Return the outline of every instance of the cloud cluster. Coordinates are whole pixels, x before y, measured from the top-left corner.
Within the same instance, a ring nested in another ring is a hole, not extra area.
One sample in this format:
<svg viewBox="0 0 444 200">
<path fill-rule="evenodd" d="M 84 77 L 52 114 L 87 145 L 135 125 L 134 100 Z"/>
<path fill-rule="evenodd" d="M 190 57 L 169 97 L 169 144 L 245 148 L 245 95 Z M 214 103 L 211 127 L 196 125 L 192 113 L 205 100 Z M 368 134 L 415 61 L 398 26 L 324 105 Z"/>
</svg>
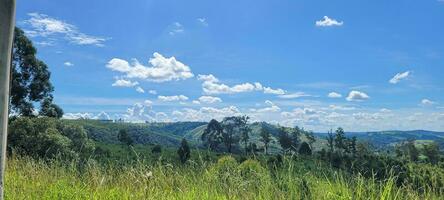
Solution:
<svg viewBox="0 0 444 200">
<path fill-rule="evenodd" d="M 129 80 L 122 79 L 118 79 L 111 85 L 114 87 L 133 87 L 139 84 L 137 81 L 133 82 Z"/>
<path fill-rule="evenodd" d="M 29 13 L 30 19 L 25 20 L 25 24 L 31 26 L 24 31 L 31 37 L 43 37 L 45 38 L 54 36 L 55 37 L 61 36 L 61 38 L 68 41 L 73 44 L 82 45 L 87 45 L 104 46 L 104 42 L 108 40 L 107 38 L 95 36 L 88 35 L 80 32 L 76 26 L 54 18 L 49 17 L 48 15 L 36 13 Z M 52 37 L 50 41 L 44 41 L 43 44 L 50 45 L 54 44 L 53 40 L 57 39 Z"/>
<path fill-rule="evenodd" d="M 342 26 L 343 24 L 343 23 L 341 20 L 340 22 L 334 19 L 327 17 L 329 16 L 324 16 L 322 20 L 316 21 L 316 26 L 321 27 L 338 26 Z"/>
<path fill-rule="evenodd" d="M 173 36 L 177 34 L 183 33 L 185 31 L 184 27 L 181 23 L 177 22 L 175 22 L 171 25 L 171 29 L 169 33 L 172 37 Z"/>
<path fill-rule="evenodd" d="M 150 58 L 149 62 L 152 66 L 145 66 L 140 63 L 134 59 L 132 65 L 127 61 L 122 59 L 116 58 L 111 59 L 106 66 L 107 68 L 124 74 L 128 78 L 135 78 L 155 82 L 163 82 L 175 80 L 182 80 L 190 78 L 194 76 L 189 67 L 181 62 L 176 60 L 176 58 L 174 57 L 167 58 L 156 52 L 153 54 L 153 58 Z"/>
<path fill-rule="evenodd" d="M 342 95 L 336 92 L 330 92 L 328 95 L 329 98 L 341 98 L 342 96 Z"/>
<path fill-rule="evenodd" d="M 221 103 L 222 101 L 222 99 L 218 97 L 208 96 L 200 96 L 202 97 L 198 97 L 200 98 L 198 99 L 200 103 L 212 104 L 217 103 Z"/>
<path fill-rule="evenodd" d="M 370 98 L 366 93 L 358 91 L 351 91 L 347 97 L 346 100 L 349 101 L 362 101 L 366 100 Z"/>
<path fill-rule="evenodd" d="M 158 95 L 158 99 L 161 101 L 167 102 L 176 101 L 185 101 L 189 99 L 187 96 L 181 95 L 168 96 L 164 96 L 160 95 L 159 97 Z"/>
</svg>

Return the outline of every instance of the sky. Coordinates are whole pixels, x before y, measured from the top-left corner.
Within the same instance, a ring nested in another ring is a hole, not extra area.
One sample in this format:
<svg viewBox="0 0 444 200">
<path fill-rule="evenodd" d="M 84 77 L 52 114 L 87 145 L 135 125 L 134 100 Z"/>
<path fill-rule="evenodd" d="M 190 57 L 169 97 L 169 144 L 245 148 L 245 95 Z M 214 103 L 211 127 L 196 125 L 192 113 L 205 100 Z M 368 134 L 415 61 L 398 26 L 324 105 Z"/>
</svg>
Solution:
<svg viewBox="0 0 444 200">
<path fill-rule="evenodd" d="M 422 129 L 444 131 L 444 0 L 397 0 L 349 1 L 289 0 L 271 1 L 249 0 L 203 1 L 139 0 L 125 1 L 105 0 L 85 1 L 20 0 L 17 5 L 16 25 L 24 30 L 38 50 L 38 58 L 47 63 L 52 74 L 51 80 L 55 88 L 53 100 L 65 110 L 64 118 L 121 119 L 133 122 L 156 121 L 162 122 L 185 121 L 207 121 L 234 115 L 248 115 L 252 121 L 265 121 L 286 126 L 300 126 L 313 131 L 325 132 L 340 126 L 349 131 L 406 130 Z"/>
</svg>

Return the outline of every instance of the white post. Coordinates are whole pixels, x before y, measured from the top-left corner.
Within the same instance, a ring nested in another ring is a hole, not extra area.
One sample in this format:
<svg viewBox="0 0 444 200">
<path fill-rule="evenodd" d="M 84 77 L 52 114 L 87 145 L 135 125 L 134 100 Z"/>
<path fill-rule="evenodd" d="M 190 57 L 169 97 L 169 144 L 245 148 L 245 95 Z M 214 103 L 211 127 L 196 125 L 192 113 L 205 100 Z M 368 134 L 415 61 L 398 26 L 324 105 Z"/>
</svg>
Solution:
<svg viewBox="0 0 444 200">
<path fill-rule="evenodd" d="M 15 24 L 15 0 L 0 0 L 0 141 L 0 200 L 3 200 L 4 196 L 4 180 L 6 157 L 7 134 L 8 120 L 8 114 L 9 92 L 10 71 L 12 46 L 13 36 Z"/>
</svg>

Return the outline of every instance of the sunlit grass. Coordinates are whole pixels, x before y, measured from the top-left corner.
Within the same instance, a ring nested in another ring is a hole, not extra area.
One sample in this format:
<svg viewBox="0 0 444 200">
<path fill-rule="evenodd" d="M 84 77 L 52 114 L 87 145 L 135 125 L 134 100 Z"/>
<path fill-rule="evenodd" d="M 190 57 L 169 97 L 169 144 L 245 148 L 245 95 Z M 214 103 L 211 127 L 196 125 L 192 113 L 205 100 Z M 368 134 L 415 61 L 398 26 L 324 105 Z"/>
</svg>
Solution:
<svg viewBox="0 0 444 200">
<path fill-rule="evenodd" d="M 81 167 L 75 162 L 65 163 L 57 161 L 51 162 L 44 162 L 22 157 L 12 157 L 7 161 L 6 190 L 6 199 L 443 199 L 435 193 L 427 191 L 419 193 L 406 186 L 397 187 L 393 176 L 382 182 L 357 175 L 353 176 L 331 169 L 320 162 L 312 160 L 285 158 L 282 165 L 273 170 L 264 162 L 249 161 L 241 165 L 233 159 L 225 157 L 225 161 L 214 163 L 201 160 L 191 161 L 186 165 L 168 164 L 161 162 L 154 164 L 147 164 L 140 162 L 126 166 L 118 165 L 100 165 L 93 161 L 88 162 Z"/>
</svg>

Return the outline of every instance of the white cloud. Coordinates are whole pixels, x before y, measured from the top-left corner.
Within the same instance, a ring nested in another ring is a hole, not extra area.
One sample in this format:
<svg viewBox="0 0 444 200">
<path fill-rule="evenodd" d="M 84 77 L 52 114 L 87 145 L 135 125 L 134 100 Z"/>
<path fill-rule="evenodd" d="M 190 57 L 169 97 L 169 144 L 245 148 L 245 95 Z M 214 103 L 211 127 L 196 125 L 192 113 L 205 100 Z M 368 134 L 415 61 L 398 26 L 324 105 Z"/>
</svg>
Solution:
<svg viewBox="0 0 444 200">
<path fill-rule="evenodd" d="M 277 96 L 280 98 L 287 99 L 291 99 L 303 97 L 308 97 L 313 96 L 308 94 L 307 94 L 303 92 L 298 92 L 294 93 L 281 95 Z"/>
<path fill-rule="evenodd" d="M 63 63 L 65 64 L 63 65 L 68 66 L 74 66 L 74 64 L 68 61 Z"/>
<path fill-rule="evenodd" d="M 264 87 L 264 93 L 266 94 L 270 94 L 283 95 L 285 94 L 285 90 L 279 88 L 275 89 L 273 89 L 269 87 Z"/>
<path fill-rule="evenodd" d="M 139 93 L 145 93 L 144 89 L 138 86 L 137 88 L 136 86 L 136 91 Z"/>
<path fill-rule="evenodd" d="M 353 107 L 340 106 L 336 105 L 329 105 L 329 107 L 330 109 L 335 111 L 336 110 L 348 111 L 349 110 L 354 110 L 357 108 Z"/>
<path fill-rule="evenodd" d="M 427 106 L 436 104 L 437 103 L 428 99 L 422 99 L 421 102 L 421 104 Z"/>
<path fill-rule="evenodd" d="M 65 119 L 69 119 L 73 120 L 78 119 L 94 119 L 105 120 L 109 120 L 111 119 L 107 113 L 103 111 L 96 115 L 95 115 L 92 113 L 65 113 L 62 118 Z"/>
<path fill-rule="evenodd" d="M 198 75 L 198 80 L 200 80 L 204 82 L 202 83 L 203 91 L 207 94 L 225 94 L 236 93 L 249 92 L 253 91 L 262 90 L 262 85 L 258 83 L 253 84 L 249 83 L 244 83 L 235 85 L 230 87 L 230 86 L 220 83 L 218 79 L 214 76 L 211 74 L 207 75 Z"/>
<path fill-rule="evenodd" d="M 184 27 L 181 23 L 177 22 L 175 22 L 171 25 L 171 29 L 169 33 L 169 34 L 173 36 L 177 34 L 182 33 L 185 31 Z"/>
<path fill-rule="evenodd" d="M 361 101 L 366 100 L 370 98 L 366 93 L 358 91 L 351 91 L 347 97 L 346 100 L 349 101 Z"/>
<path fill-rule="evenodd" d="M 201 104 L 200 101 L 196 100 L 193 100 L 192 103 L 195 104 Z"/>
<path fill-rule="evenodd" d="M 281 110 L 280 107 L 279 107 L 272 102 L 268 100 L 265 101 L 265 103 L 270 107 L 267 107 L 259 109 L 250 109 L 251 112 L 265 113 L 272 112 L 279 112 Z"/>
<path fill-rule="evenodd" d="M 340 22 L 334 19 L 327 17 L 329 16 L 324 16 L 322 20 L 316 21 L 316 26 L 320 27 L 337 26 L 342 26 L 343 24 L 342 20 L 341 22 Z"/>
<path fill-rule="evenodd" d="M 208 26 L 209 25 L 206 19 L 207 18 L 197 18 L 197 20 L 200 24 L 204 26 Z"/>
<path fill-rule="evenodd" d="M 110 116 L 105 112 L 103 111 L 99 113 L 95 118 L 95 119 L 104 120 L 110 120 L 111 119 Z"/>
<path fill-rule="evenodd" d="M 112 86 L 117 87 L 131 87 L 135 86 L 139 84 L 136 80 L 136 82 L 133 82 L 129 80 L 121 79 L 117 79 L 112 85 Z"/>
<path fill-rule="evenodd" d="M 397 84 L 399 82 L 403 79 L 409 78 L 407 77 L 409 76 L 411 72 L 409 71 L 408 71 L 401 73 L 397 73 L 393 78 L 388 81 L 393 84 Z"/>
<path fill-rule="evenodd" d="M 181 62 L 177 61 L 175 57 L 167 58 L 156 52 L 153 54 L 153 58 L 150 58 L 149 62 L 152 66 L 145 66 L 140 63 L 134 59 L 132 64 L 130 64 L 125 60 L 120 59 L 116 58 L 111 59 L 106 66 L 113 71 L 124 73 L 126 78 L 136 78 L 156 82 L 162 82 L 176 80 L 184 80 L 190 78 L 194 76 L 189 67 Z"/>
<path fill-rule="evenodd" d="M 150 100 L 145 100 L 144 103 L 145 105 L 150 106 L 154 103 Z"/>
<path fill-rule="evenodd" d="M 159 97 L 158 95 L 158 98 L 159 100 L 167 102 L 172 101 L 184 101 L 188 100 L 188 97 L 183 95 L 166 96 L 164 96 L 160 95 Z"/>
<path fill-rule="evenodd" d="M 342 96 L 342 95 L 336 92 L 330 92 L 328 95 L 329 98 L 341 98 Z"/>
<path fill-rule="evenodd" d="M 222 102 L 222 99 L 218 97 L 208 96 L 201 96 L 200 98 L 199 96 L 199 101 L 202 103 L 211 104 L 218 103 Z"/>
<path fill-rule="evenodd" d="M 383 108 L 379 110 L 381 111 L 379 112 L 386 113 L 392 112 L 392 110 L 386 108 Z"/>
<path fill-rule="evenodd" d="M 48 15 L 36 13 L 29 13 L 30 19 L 25 20 L 25 24 L 30 26 L 30 30 L 24 30 L 30 37 L 45 37 L 43 38 L 61 36 L 60 38 L 67 40 L 73 44 L 82 45 L 87 45 L 104 46 L 104 42 L 108 40 L 107 38 L 95 36 L 88 35 L 84 33 L 80 32 L 76 26 L 54 18 L 49 17 Z M 42 42 L 49 44 L 46 40 Z M 53 37 L 52 40 L 56 40 Z"/>
<path fill-rule="evenodd" d="M 157 93 L 157 91 L 155 90 L 149 90 L 148 93 L 154 95 L 158 94 Z"/>
<path fill-rule="evenodd" d="M 174 118 L 172 119 L 175 121 L 209 121 L 212 119 L 220 120 L 228 116 L 234 116 L 241 115 L 241 113 L 237 107 L 233 106 L 229 106 L 229 107 L 218 108 L 210 107 L 203 107 L 199 109 L 197 109 L 185 108 L 179 111 L 173 111 L 172 114 Z"/>
<path fill-rule="evenodd" d="M 135 86 L 139 84 L 136 80 L 136 82 L 133 82 L 129 80 L 121 79 L 117 79 L 112 85 L 112 86 L 117 87 L 131 87 Z"/>
</svg>

